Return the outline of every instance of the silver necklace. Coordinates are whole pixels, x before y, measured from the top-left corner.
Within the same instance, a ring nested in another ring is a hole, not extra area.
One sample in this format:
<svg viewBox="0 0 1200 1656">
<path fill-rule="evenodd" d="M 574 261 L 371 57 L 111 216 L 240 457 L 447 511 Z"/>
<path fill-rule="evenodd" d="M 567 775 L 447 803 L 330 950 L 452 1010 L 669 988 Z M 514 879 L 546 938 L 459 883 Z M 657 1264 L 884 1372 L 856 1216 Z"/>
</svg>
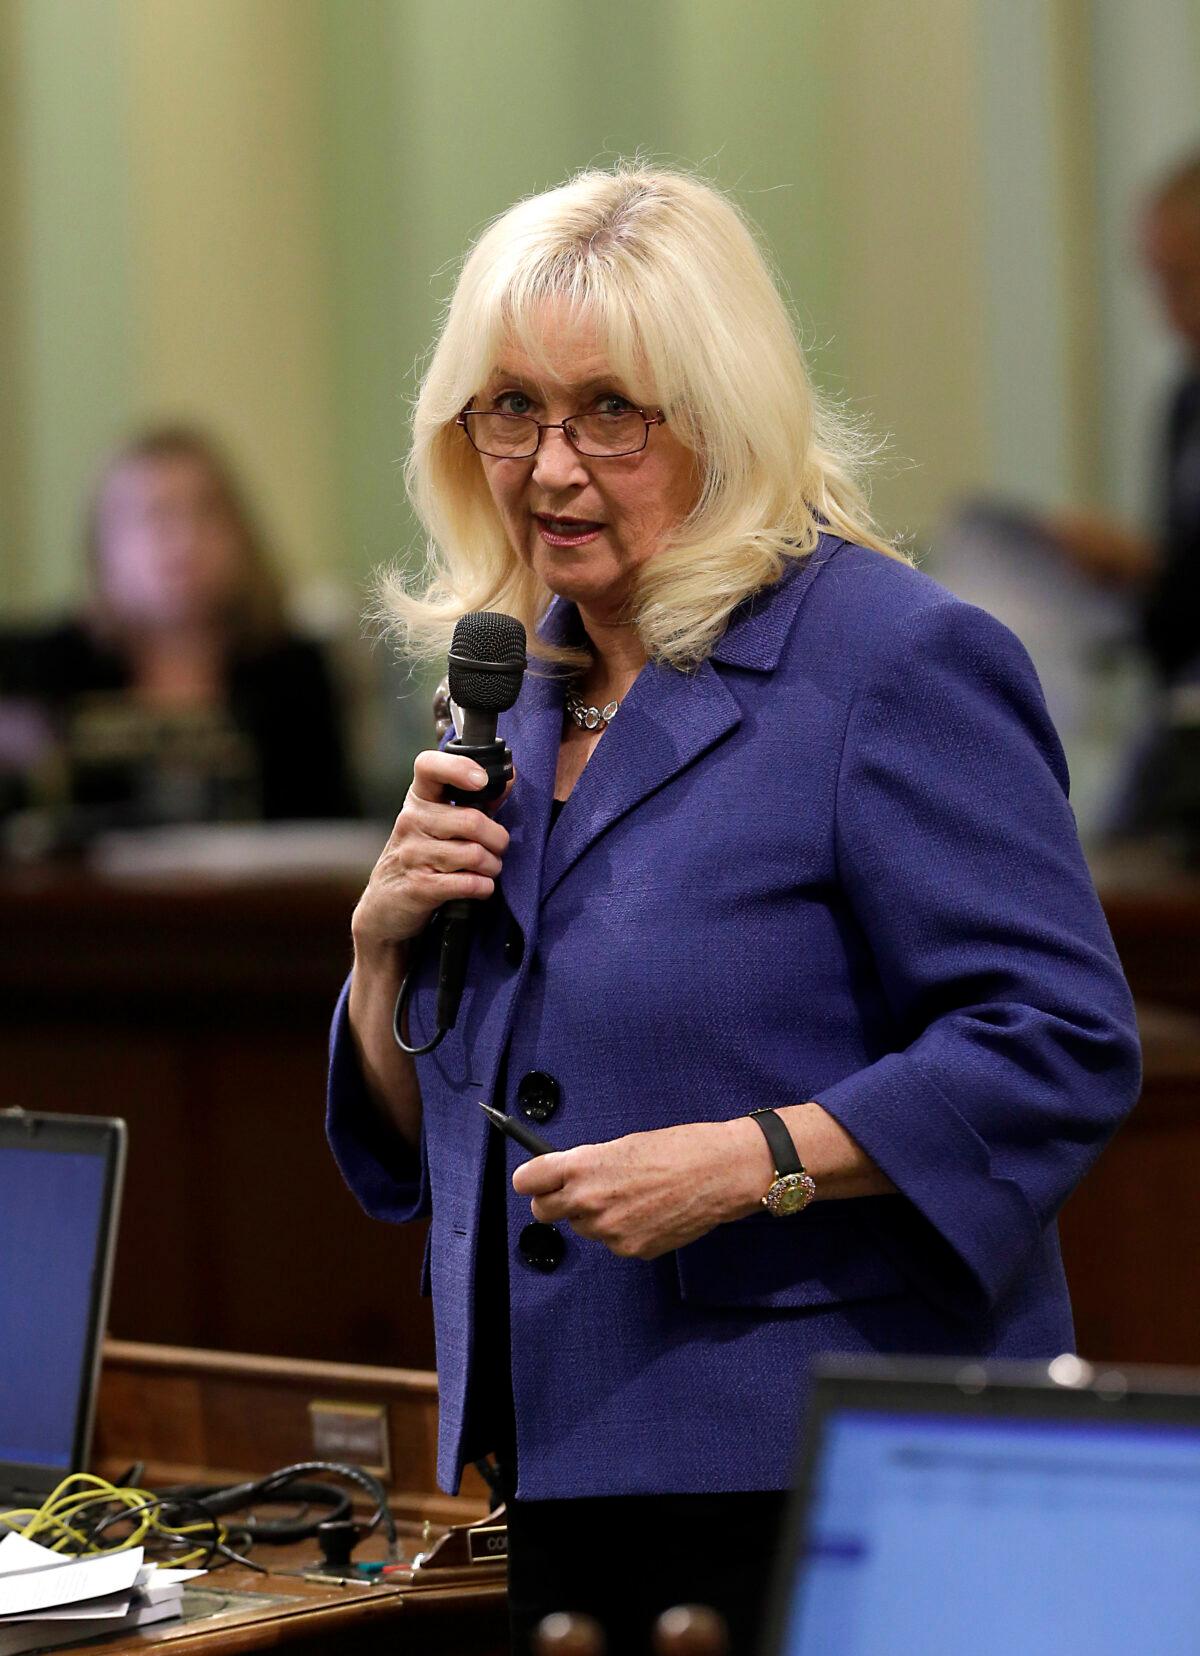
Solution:
<svg viewBox="0 0 1200 1656">
<path fill-rule="evenodd" d="M 618 710 L 620 704 L 618 700 L 611 700 L 601 708 L 585 704 L 574 689 L 570 689 L 566 692 L 565 701 L 566 713 L 579 727 L 589 731 L 606 728 Z"/>
</svg>

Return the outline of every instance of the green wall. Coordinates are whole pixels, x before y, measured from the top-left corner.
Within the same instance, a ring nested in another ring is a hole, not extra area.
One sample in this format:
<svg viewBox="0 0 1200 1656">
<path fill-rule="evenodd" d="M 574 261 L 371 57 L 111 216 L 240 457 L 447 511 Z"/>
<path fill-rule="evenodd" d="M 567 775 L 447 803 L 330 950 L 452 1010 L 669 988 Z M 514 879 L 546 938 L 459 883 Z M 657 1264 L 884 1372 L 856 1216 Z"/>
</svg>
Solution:
<svg viewBox="0 0 1200 1656">
<path fill-rule="evenodd" d="M 134 338 L 121 60 L 112 6 L 106 0 L 9 0 L 0 13 L 0 141 L 3 145 L 0 217 L 6 251 L 0 262 L 0 311 L 4 456 L 0 524 L 5 534 L 4 597 L 10 604 L 53 600 L 76 586 L 79 504 L 100 452 L 119 435 L 131 405 Z"/>
<path fill-rule="evenodd" d="M 634 152 L 701 167 L 735 193 L 765 231 L 823 378 L 894 432 L 897 461 L 882 484 L 881 509 L 916 527 L 931 520 L 944 493 L 980 471 L 969 352 L 938 349 L 933 318 L 906 343 L 905 321 L 933 293 L 964 311 L 972 299 L 970 146 L 959 131 L 974 70 L 968 11 L 952 0 L 901 8 L 870 0 L 856 10 L 822 0 L 764 0 L 738 9 L 716 0 L 568 8 L 558 0 L 516 0 L 503 10 L 469 0 L 7 0 L 0 36 L 8 98 L 0 131 L 3 226 L 16 253 L 1 290 L 6 381 L 3 529 L 10 548 L 2 600 L 10 611 L 62 603 L 75 589 L 79 501 L 99 457 L 127 425 L 164 414 L 204 419 L 230 441 L 256 484 L 296 579 L 335 575 L 361 591 L 373 566 L 412 542 L 398 474 L 415 371 L 468 238 L 517 196 L 555 183 L 576 167 Z M 937 219 L 949 257 L 932 264 L 920 242 Z"/>
<path fill-rule="evenodd" d="M 374 567 L 413 543 L 399 475 L 415 373 L 467 240 L 508 203 L 588 163 L 634 152 L 700 167 L 737 195 L 770 243 L 821 380 L 888 441 L 875 492 L 879 516 L 920 543 L 961 495 L 988 486 L 1046 501 L 1101 495 L 1105 472 L 1096 407 L 1104 305 L 1080 302 L 1098 269 L 1095 154 L 1117 154 L 1134 113 L 1101 96 L 1113 70 L 1095 58 L 1116 0 L 630 0 L 596 8 L 557 0 L 362 0 L 0 0 L 0 531 L 4 544 L 0 605 L 8 615 L 63 604 L 77 590 L 79 509 L 94 466 L 122 430 L 150 418 L 185 415 L 212 425 L 244 463 L 296 583 L 341 582 L 353 611 Z M 1193 41 L 1197 0 L 1154 0 Z"/>
</svg>

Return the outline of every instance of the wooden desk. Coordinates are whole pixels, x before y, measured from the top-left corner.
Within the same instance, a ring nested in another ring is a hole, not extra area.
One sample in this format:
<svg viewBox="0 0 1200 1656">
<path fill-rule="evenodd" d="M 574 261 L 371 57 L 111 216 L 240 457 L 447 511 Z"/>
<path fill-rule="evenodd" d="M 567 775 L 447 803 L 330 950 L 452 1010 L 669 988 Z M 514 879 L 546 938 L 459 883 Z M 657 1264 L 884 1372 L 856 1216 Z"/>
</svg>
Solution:
<svg viewBox="0 0 1200 1656">
<path fill-rule="evenodd" d="M 66 1656 L 136 1656 L 151 1646 L 184 1656 L 233 1656 L 265 1650 L 287 1651 L 292 1656 L 441 1656 L 507 1656 L 509 1648 L 503 1583 L 328 1587 L 277 1574 L 262 1575 L 232 1566 L 203 1579 L 189 1594 L 189 1617 L 198 1604 L 212 1605 L 228 1594 L 232 1608 L 201 1618 L 159 1623 L 141 1630 L 69 1647 Z M 261 1600 L 256 1605 L 236 1602 L 249 1593 Z M 282 1567 L 295 1567 L 294 1557 Z"/>
<path fill-rule="evenodd" d="M 153 1488 L 180 1482 L 228 1483 L 253 1478 L 313 1455 L 308 1405 L 315 1400 L 376 1405 L 385 1411 L 390 1502 L 408 1560 L 451 1524 L 469 1524 L 487 1515 L 484 1486 L 473 1472 L 464 1479 L 464 1495 L 452 1498 L 435 1491 L 436 1377 L 430 1372 L 313 1362 L 108 1341 L 105 1346 L 93 1465 L 101 1474 L 114 1478 L 138 1460 L 147 1463 L 143 1481 Z M 269 1568 L 268 1576 L 234 1566 L 219 1569 L 197 1586 L 204 1603 L 214 1594 L 256 1595 L 256 1601 L 203 1620 L 167 1622 L 75 1649 L 128 1656 L 152 1644 L 179 1647 L 181 1656 L 223 1656 L 268 1649 L 337 1656 L 450 1656 L 502 1656 L 508 1650 L 505 1572 L 491 1564 L 390 1580 L 383 1586 L 319 1584 L 281 1573 L 316 1564 L 318 1549 L 308 1542 L 291 1548 L 256 1546 L 252 1557 Z M 361 1556 L 384 1556 L 379 1537 L 366 1544 Z"/>
<path fill-rule="evenodd" d="M 1200 1163 L 1200 1016 L 1146 1005 L 1139 1010 L 1144 1060 L 1144 1088 L 1136 1109 L 1065 1206 L 1060 1219 L 1063 1251 L 1075 1314 L 1078 1349 L 1085 1357 L 1123 1362 L 1200 1365 L 1200 1320 L 1197 1316 L 1195 1286 L 1200 1255 L 1200 1208 L 1195 1189 L 1195 1169 Z"/>
</svg>

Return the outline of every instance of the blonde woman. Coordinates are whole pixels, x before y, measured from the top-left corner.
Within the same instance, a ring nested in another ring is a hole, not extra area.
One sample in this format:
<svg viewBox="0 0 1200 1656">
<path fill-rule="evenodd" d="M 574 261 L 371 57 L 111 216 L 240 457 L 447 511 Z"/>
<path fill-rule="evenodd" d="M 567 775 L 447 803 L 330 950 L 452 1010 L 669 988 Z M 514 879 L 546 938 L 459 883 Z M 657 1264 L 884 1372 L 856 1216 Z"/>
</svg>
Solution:
<svg viewBox="0 0 1200 1656">
<path fill-rule="evenodd" d="M 444 787 L 480 785 L 468 759 L 427 751 L 353 920 L 355 966 L 335 1022 L 329 1126 L 338 1162 L 368 1211 L 392 1223 L 428 1214 L 441 1398 L 440 1477 L 453 1490 L 466 1460 L 496 1450 L 508 1499 L 514 1648 L 541 1614 L 560 1607 L 598 1614 L 618 1651 L 645 1649 L 652 1614 L 679 1599 L 715 1603 L 750 1650 L 813 1354 L 828 1350 L 1051 1356 L 1073 1341 L 1053 1215 L 1136 1097 L 1138 1066 L 1132 1007 L 1074 833 L 1061 754 L 1025 653 L 1005 629 L 919 574 L 877 534 L 854 482 L 854 447 L 813 394 L 786 312 L 752 236 L 733 205 L 705 184 L 675 172 L 627 167 L 586 173 L 505 213 L 469 253 L 417 405 L 409 481 L 431 541 L 426 590 L 388 589 L 397 634 L 411 652 L 440 657 L 459 614 L 490 607 L 523 619 L 537 660 L 503 729 L 515 755 L 517 780 L 495 813 L 443 803 Z M 433 1033 L 433 964 L 417 941 L 437 906 L 463 896 L 481 903 L 471 973 L 457 1028 L 415 1066 L 392 1039 L 393 1005 L 412 965 L 411 1044 Z M 480 1099 L 534 1125 L 556 1150 L 534 1159 L 487 1127 Z"/>
</svg>

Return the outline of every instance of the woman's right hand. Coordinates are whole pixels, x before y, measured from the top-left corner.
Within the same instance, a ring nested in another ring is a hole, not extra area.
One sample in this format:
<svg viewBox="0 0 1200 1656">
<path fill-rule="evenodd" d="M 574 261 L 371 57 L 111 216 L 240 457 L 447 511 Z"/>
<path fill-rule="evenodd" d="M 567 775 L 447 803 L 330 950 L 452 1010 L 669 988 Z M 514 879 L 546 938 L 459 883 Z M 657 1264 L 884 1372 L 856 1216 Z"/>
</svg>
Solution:
<svg viewBox="0 0 1200 1656">
<path fill-rule="evenodd" d="M 430 749 L 417 755 L 412 784 L 389 838 L 355 910 L 352 926 L 356 955 L 380 953 L 392 946 L 402 945 L 421 932 L 435 908 L 455 898 L 486 899 L 492 895 L 509 841 L 509 832 L 486 812 L 501 805 L 508 791 L 486 807 L 455 806 L 444 801 L 444 790 L 449 784 L 462 789 L 481 788 L 487 780 L 485 770 L 463 756 Z"/>
</svg>

